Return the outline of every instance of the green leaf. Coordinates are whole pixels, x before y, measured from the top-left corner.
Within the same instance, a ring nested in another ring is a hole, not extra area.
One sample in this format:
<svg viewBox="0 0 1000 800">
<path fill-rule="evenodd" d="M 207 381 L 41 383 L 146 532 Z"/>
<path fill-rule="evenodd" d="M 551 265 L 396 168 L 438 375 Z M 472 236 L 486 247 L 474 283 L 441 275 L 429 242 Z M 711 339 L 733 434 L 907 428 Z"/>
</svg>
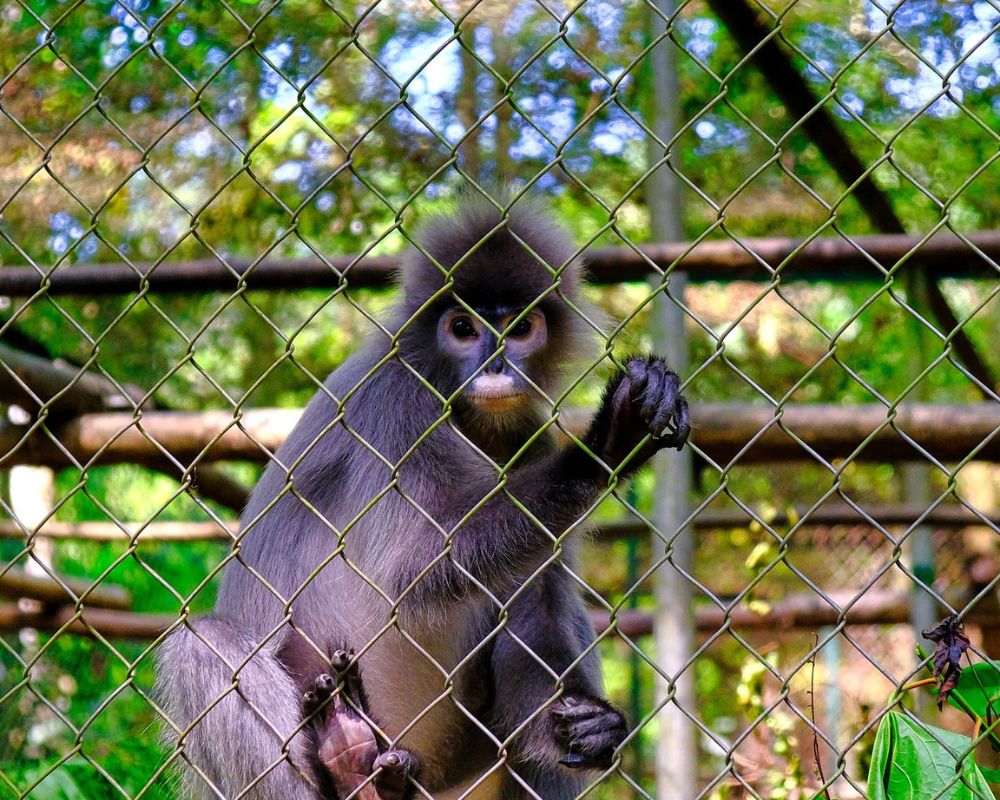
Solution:
<svg viewBox="0 0 1000 800">
<path fill-rule="evenodd" d="M 959 763 L 956 758 L 972 749 L 972 741 L 968 737 L 919 722 L 897 712 L 889 712 L 879 724 L 868 779 L 868 800 L 926 800 L 931 797 L 940 800 L 992 800 L 993 795 L 979 768 L 969 754 Z"/>
<path fill-rule="evenodd" d="M 1000 770 L 979 766 L 980 771 L 984 777 L 989 783 L 1000 784 Z"/>
<path fill-rule="evenodd" d="M 986 721 L 991 704 L 994 717 L 1000 715 L 1000 663 L 991 661 L 974 663 L 964 668 L 957 684 L 947 702 L 960 710 L 967 711 L 961 704 L 961 700 L 982 719 Z M 953 697 L 958 694 L 959 698 Z"/>
<path fill-rule="evenodd" d="M 64 764 L 50 774 L 38 785 L 31 791 L 30 796 L 39 800 L 86 800 L 87 794 L 76 781 L 72 773 L 71 764 Z"/>
<path fill-rule="evenodd" d="M 975 716 L 988 725 L 1000 715 L 1000 663 L 994 661 L 980 662 L 964 668 L 955 686 L 948 695 L 947 702 L 967 714 Z M 987 734 L 988 743 L 995 751 L 1000 752 L 1000 735 L 994 730 Z"/>
</svg>

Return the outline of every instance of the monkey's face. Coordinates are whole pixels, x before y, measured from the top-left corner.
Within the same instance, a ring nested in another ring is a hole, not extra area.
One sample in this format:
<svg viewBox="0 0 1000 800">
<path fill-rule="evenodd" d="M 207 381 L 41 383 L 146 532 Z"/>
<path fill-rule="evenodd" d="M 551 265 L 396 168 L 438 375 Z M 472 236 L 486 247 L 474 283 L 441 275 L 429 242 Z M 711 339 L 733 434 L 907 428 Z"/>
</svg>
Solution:
<svg viewBox="0 0 1000 800">
<path fill-rule="evenodd" d="M 438 341 L 441 352 L 453 364 L 454 373 L 463 389 L 461 398 L 477 410 L 493 414 L 508 414 L 537 398 L 537 392 L 532 385 L 532 365 L 536 357 L 542 354 L 549 338 L 544 312 L 535 308 L 525 314 L 522 309 L 501 308 L 479 309 L 473 314 L 462 308 L 453 307 L 443 313 L 438 324 Z"/>
</svg>

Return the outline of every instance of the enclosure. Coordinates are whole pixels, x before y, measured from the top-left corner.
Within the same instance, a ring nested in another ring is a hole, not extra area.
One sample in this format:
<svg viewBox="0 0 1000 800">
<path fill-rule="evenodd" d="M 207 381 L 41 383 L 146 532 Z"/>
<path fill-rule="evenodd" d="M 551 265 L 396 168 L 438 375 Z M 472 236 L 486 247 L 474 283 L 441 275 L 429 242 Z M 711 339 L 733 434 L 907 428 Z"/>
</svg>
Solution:
<svg viewBox="0 0 1000 800">
<path fill-rule="evenodd" d="M 452 210 L 461 192 L 494 198 L 502 215 L 519 197 L 542 197 L 567 229 L 590 275 L 585 294 L 597 310 L 593 355 L 573 367 L 571 393 L 547 398 L 547 425 L 571 438 L 626 353 L 659 352 L 681 376 L 695 426 L 687 447 L 611 488 L 594 514 L 575 579 L 592 612 L 609 697 L 628 713 L 630 734 L 610 770 L 594 773 L 590 795 L 602 798 L 990 798 L 998 760 L 1000 513 L 998 357 L 1000 330 L 1000 4 L 990 0 L 690 0 L 471 0 L 2 0 L 0 15 L 0 465 L 0 798 L 173 798 L 182 750 L 160 744 L 163 715 L 153 691 L 155 654 L 169 632 L 212 609 L 221 572 L 240 552 L 239 512 L 261 472 L 327 374 L 374 336 L 397 295 L 390 278 L 423 219 Z M 935 644 L 919 635 L 957 613 L 972 646 L 953 628 L 934 680 Z M 957 665 L 966 668 L 942 710 L 933 695 Z M 905 755 L 906 740 L 925 748 L 922 759 Z"/>
</svg>

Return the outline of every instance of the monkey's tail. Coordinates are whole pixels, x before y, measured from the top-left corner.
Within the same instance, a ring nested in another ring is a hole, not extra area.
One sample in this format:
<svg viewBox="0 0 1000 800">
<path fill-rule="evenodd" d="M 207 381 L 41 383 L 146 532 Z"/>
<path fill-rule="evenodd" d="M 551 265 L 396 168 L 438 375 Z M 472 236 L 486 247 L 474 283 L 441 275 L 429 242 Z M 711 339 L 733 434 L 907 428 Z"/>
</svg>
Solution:
<svg viewBox="0 0 1000 800">
<path fill-rule="evenodd" d="M 299 729 L 302 718 L 301 703 L 294 682 L 273 655 L 273 647 L 260 647 L 249 633 L 218 617 L 202 617 L 173 632 L 159 649 L 155 696 L 166 714 L 163 739 L 173 750 L 182 773 L 183 797 L 193 800 L 238 796 L 247 800 L 319 800 L 308 733 Z"/>
</svg>

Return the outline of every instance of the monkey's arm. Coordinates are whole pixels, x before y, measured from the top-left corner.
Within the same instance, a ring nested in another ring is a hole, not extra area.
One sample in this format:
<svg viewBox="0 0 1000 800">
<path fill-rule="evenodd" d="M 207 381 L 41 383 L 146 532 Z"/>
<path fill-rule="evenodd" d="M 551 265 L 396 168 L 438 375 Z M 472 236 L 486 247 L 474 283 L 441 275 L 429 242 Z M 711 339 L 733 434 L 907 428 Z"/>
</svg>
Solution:
<svg viewBox="0 0 1000 800">
<path fill-rule="evenodd" d="M 654 452 L 665 447 L 681 447 L 691 430 L 686 400 L 678 393 L 679 380 L 658 357 L 628 359 L 626 371 L 613 377 L 606 388 L 600 408 L 583 440 L 587 450 L 573 444 L 537 462 L 509 471 L 500 489 L 495 486 L 472 485 L 464 489 L 460 483 L 466 476 L 456 475 L 457 490 L 445 498 L 449 506 L 437 504 L 427 508 L 441 528 L 427 527 L 430 552 L 436 556 L 448 550 L 425 575 L 429 559 L 410 558 L 400 565 L 398 590 L 407 592 L 408 597 L 429 601 L 460 597 L 470 587 L 469 576 L 500 596 L 519 584 L 553 551 L 555 538 L 587 515 L 612 474 L 625 478 L 641 466 Z"/>
</svg>

